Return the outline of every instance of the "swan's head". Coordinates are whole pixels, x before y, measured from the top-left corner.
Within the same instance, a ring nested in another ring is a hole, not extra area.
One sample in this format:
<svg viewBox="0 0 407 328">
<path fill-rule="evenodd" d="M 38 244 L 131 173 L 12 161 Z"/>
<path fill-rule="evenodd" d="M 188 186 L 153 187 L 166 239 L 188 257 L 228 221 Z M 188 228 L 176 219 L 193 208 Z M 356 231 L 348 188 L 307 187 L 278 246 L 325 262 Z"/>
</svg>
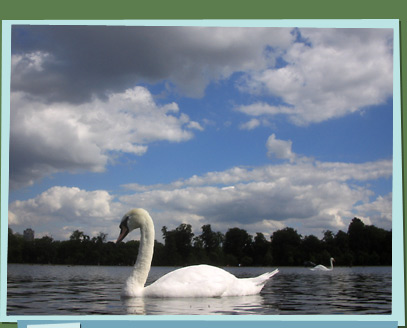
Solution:
<svg viewBox="0 0 407 328">
<path fill-rule="evenodd" d="M 330 260 L 331 262 L 335 262 L 335 259 L 331 257 Z"/>
<path fill-rule="evenodd" d="M 121 242 L 131 231 L 140 228 L 149 216 L 148 212 L 142 209 L 133 209 L 125 214 L 123 217 L 119 226 L 120 230 L 120 234 L 116 242 L 117 243 Z"/>
</svg>

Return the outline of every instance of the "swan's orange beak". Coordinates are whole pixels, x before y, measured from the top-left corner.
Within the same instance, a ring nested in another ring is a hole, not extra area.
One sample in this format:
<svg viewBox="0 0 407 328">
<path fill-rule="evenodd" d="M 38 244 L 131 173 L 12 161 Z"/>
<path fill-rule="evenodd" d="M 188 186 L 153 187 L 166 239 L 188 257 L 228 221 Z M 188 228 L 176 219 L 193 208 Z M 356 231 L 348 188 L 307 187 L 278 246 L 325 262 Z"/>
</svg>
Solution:
<svg viewBox="0 0 407 328">
<path fill-rule="evenodd" d="M 120 234 L 116 242 L 116 243 L 120 243 L 127 235 L 129 233 L 129 229 L 124 225 L 121 225 L 120 227 L 121 229 Z"/>
</svg>

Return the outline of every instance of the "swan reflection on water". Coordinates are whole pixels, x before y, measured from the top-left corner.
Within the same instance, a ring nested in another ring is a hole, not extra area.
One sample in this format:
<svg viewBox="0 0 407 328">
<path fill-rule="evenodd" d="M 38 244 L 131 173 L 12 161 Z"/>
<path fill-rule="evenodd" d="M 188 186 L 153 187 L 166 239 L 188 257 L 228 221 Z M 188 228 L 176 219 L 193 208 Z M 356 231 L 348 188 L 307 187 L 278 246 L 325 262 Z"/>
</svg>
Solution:
<svg viewBox="0 0 407 328">
<path fill-rule="evenodd" d="M 127 298 L 121 298 L 127 311 L 127 314 L 139 315 L 152 314 L 185 315 L 238 314 L 256 314 L 263 305 L 263 297 L 260 295 L 248 295 L 250 296 L 230 297 L 202 298 L 145 298 L 141 297 Z"/>
</svg>

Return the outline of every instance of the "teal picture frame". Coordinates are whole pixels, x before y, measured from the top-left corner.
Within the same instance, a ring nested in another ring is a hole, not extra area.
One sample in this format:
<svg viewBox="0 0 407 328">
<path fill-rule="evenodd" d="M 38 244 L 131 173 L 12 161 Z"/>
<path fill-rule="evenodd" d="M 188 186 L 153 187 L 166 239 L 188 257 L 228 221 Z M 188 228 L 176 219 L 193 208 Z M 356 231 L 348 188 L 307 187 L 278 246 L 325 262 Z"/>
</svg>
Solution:
<svg viewBox="0 0 407 328">
<path fill-rule="evenodd" d="M 179 25 L 266 26 L 335 27 L 392 27 L 395 32 L 395 62 L 400 63 L 394 70 L 394 108 L 401 108 L 400 113 L 394 112 L 394 146 L 395 178 L 404 182 L 403 167 L 403 156 L 405 143 L 402 137 L 405 124 L 402 113 L 404 108 L 402 96 L 404 74 L 407 64 L 405 59 L 401 54 L 406 53 L 406 28 L 400 8 L 402 1 L 390 1 L 386 5 L 376 2 L 376 8 L 369 2 L 369 10 L 365 10 L 364 6 L 355 6 L 350 2 L 328 6 L 324 1 L 314 1 L 306 5 L 302 2 L 274 5 L 261 1 L 248 5 L 242 1 L 232 3 L 225 2 L 216 4 L 210 2 L 193 5 L 186 1 L 178 1 L 171 4 L 162 1 L 158 9 L 156 4 L 141 4 L 137 6 L 131 1 L 121 1 L 113 6 L 107 2 L 95 10 L 95 2 L 89 1 L 83 4 L 63 3 L 59 6 L 49 1 L 44 1 L 36 6 L 28 1 L 23 5 L 0 4 L 0 14 L 2 21 L 2 89 L 1 108 L 2 112 L 1 187 L 1 287 L 5 286 L 6 272 L 6 245 L 4 236 L 7 230 L 8 156 L 7 140 L 9 133 L 8 93 L 10 72 L 5 64 L 11 59 L 7 57 L 10 41 L 10 28 L 12 24 L 26 23 L 39 24 L 107 24 L 168 25 L 175 24 Z M 348 316 L 321 316 L 315 319 L 306 316 L 269 318 L 265 317 L 239 317 L 238 320 L 228 317 L 208 316 L 204 318 L 193 316 L 134 317 L 130 316 L 48 317 L 27 317 L 17 318 L 4 315 L 3 305 L 6 301 L 5 293 L 1 292 L 2 311 L 1 316 L 1 327 L 25 327 L 36 324 L 41 325 L 80 322 L 82 327 L 110 327 L 113 319 L 119 327 L 128 327 L 141 324 L 145 327 L 157 327 L 162 325 L 178 327 L 189 325 L 206 327 L 208 323 L 223 327 L 245 325 L 249 322 L 259 327 L 324 327 L 328 325 L 334 327 L 341 327 L 347 322 L 356 327 L 396 327 L 405 325 L 405 240 L 405 225 L 402 230 L 394 234 L 395 258 L 402 261 L 394 261 L 393 276 L 397 283 L 392 283 L 403 288 L 393 288 L 393 314 L 379 321 L 373 316 L 360 317 Z M 397 212 L 404 217 L 403 184 L 396 184 L 393 201 L 393 213 Z M 132 18 L 128 11 L 132 6 L 137 7 L 137 11 Z M 270 12 L 266 14 L 266 8 L 270 8 Z M 343 8 L 353 8 L 350 12 Z"/>
</svg>

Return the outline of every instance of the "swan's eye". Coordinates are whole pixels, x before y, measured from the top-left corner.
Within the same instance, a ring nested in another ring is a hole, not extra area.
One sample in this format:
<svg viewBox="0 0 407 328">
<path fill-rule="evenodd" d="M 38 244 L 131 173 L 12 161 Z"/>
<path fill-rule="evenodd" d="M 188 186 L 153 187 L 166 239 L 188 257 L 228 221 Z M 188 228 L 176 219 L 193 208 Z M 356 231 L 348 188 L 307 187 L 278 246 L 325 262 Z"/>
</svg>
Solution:
<svg viewBox="0 0 407 328">
<path fill-rule="evenodd" d="M 128 223 L 129 217 L 127 217 L 120 223 L 119 228 L 122 229 L 122 227 L 128 228 Z"/>
</svg>

